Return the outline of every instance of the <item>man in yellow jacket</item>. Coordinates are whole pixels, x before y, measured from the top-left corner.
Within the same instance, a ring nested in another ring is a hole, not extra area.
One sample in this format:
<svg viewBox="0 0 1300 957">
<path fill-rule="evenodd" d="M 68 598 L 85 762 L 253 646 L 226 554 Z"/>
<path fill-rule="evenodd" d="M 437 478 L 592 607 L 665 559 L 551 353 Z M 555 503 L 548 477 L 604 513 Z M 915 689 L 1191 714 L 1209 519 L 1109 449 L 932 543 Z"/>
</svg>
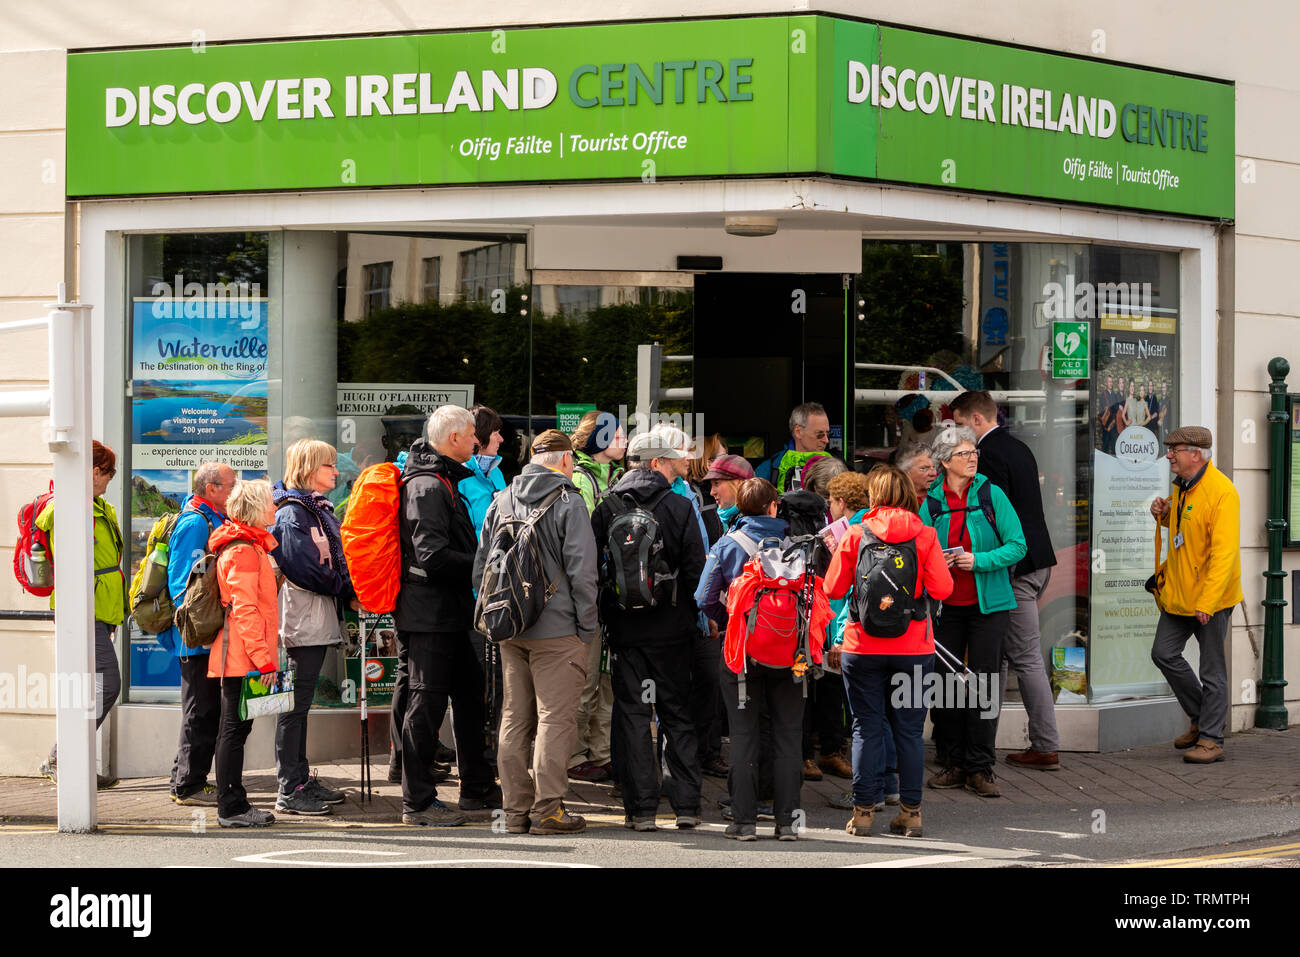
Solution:
<svg viewBox="0 0 1300 957">
<path fill-rule="evenodd" d="M 1157 535 L 1168 534 L 1168 558 L 1155 596 L 1161 611 L 1151 654 L 1191 722 L 1189 731 L 1175 740 L 1175 748 L 1186 749 L 1185 762 L 1205 764 L 1223 760 L 1223 738 L 1228 709 L 1225 645 L 1232 608 L 1242 601 L 1240 554 L 1240 505 L 1238 493 L 1228 478 L 1214 466 L 1209 455 L 1213 437 L 1207 428 L 1185 425 L 1171 432 L 1165 440 L 1175 487 L 1169 499 L 1157 498 L 1150 509 L 1157 522 Z M 1192 634 L 1197 637 L 1200 653 L 1199 681 L 1181 653 Z"/>
</svg>

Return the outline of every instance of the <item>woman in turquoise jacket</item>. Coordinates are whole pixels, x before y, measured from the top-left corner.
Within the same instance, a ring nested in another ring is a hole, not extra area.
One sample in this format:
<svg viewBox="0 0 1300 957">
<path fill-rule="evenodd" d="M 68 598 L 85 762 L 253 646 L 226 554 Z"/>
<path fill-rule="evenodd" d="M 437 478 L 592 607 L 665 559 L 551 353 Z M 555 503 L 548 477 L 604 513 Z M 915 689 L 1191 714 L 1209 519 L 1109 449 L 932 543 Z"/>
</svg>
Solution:
<svg viewBox="0 0 1300 957">
<path fill-rule="evenodd" d="M 497 453 L 502 441 L 502 419 L 491 408 L 479 405 L 470 410 L 475 418 L 475 429 L 478 446 L 476 453 L 463 465 L 473 474 L 461 480 L 457 488 L 465 501 L 477 534 L 481 537 L 482 528 L 488 510 L 496 494 L 505 488 L 505 482 L 500 467 L 502 459 Z"/>
<path fill-rule="evenodd" d="M 978 472 L 977 438 L 971 430 L 961 427 L 944 429 L 934 441 L 933 456 L 942 473 L 929 488 L 919 511 L 922 522 L 934 528 L 952 573 L 954 588 L 935 623 L 935 638 L 957 661 L 965 660 L 969 669 L 964 682 L 955 675 L 946 675 L 942 705 L 932 709 L 933 738 L 942 770 L 926 783 L 938 789 L 963 787 L 982 797 L 1000 797 L 992 769 L 996 759 L 994 748 L 1001 695 L 999 683 L 1003 637 L 1009 626 L 1009 610 L 1017 606 L 1010 582 L 1010 570 L 1028 551 L 1019 518 L 1003 491 Z"/>
</svg>

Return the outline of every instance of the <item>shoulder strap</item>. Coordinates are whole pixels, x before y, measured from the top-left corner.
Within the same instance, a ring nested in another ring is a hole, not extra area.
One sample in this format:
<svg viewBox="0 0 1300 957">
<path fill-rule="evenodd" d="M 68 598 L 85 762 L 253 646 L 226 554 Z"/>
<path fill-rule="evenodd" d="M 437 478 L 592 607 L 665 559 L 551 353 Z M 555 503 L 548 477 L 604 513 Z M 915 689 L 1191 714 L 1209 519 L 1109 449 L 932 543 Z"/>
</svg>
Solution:
<svg viewBox="0 0 1300 957">
<path fill-rule="evenodd" d="M 670 495 L 675 494 L 671 486 L 659 492 L 647 502 L 643 507 L 646 511 L 653 513 L 662 502 Z"/>
<path fill-rule="evenodd" d="M 759 545 L 741 530 L 733 530 L 727 533 L 726 537 L 733 539 L 742 547 L 751 559 L 759 551 Z"/>
<path fill-rule="evenodd" d="M 980 507 L 997 540 L 999 548 L 1004 544 L 996 525 L 994 509 L 992 502 L 991 483 L 986 480 L 979 488 L 977 494 Z"/>
</svg>

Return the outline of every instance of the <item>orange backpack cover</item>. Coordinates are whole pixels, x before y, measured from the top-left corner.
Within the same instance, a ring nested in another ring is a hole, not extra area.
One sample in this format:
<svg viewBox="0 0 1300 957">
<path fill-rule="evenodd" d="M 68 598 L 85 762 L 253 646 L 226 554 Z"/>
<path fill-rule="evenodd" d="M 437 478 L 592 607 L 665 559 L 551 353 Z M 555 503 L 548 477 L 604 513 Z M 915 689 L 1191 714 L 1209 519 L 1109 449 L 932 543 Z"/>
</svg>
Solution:
<svg viewBox="0 0 1300 957">
<path fill-rule="evenodd" d="M 361 606 L 372 614 L 382 614 L 394 611 L 400 586 L 400 554 L 399 523 L 401 472 L 395 463 L 384 462 L 364 469 L 354 482 L 341 530 L 342 545 L 352 583 Z"/>
</svg>

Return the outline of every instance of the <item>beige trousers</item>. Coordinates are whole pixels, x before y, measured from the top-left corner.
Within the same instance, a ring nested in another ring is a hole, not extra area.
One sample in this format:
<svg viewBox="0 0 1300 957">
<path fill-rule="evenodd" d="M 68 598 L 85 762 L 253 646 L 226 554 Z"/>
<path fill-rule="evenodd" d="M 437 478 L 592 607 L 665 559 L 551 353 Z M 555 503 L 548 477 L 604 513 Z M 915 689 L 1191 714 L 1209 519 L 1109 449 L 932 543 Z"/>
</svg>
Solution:
<svg viewBox="0 0 1300 957">
<path fill-rule="evenodd" d="M 610 749 L 613 695 L 609 674 L 600 673 L 600 664 L 602 653 L 600 640 L 594 640 L 586 646 L 587 654 L 586 666 L 587 676 L 577 711 L 577 737 L 575 749 L 568 761 L 568 768 L 573 768 L 585 762 L 595 765 L 604 765 L 610 761 Z"/>
</svg>

